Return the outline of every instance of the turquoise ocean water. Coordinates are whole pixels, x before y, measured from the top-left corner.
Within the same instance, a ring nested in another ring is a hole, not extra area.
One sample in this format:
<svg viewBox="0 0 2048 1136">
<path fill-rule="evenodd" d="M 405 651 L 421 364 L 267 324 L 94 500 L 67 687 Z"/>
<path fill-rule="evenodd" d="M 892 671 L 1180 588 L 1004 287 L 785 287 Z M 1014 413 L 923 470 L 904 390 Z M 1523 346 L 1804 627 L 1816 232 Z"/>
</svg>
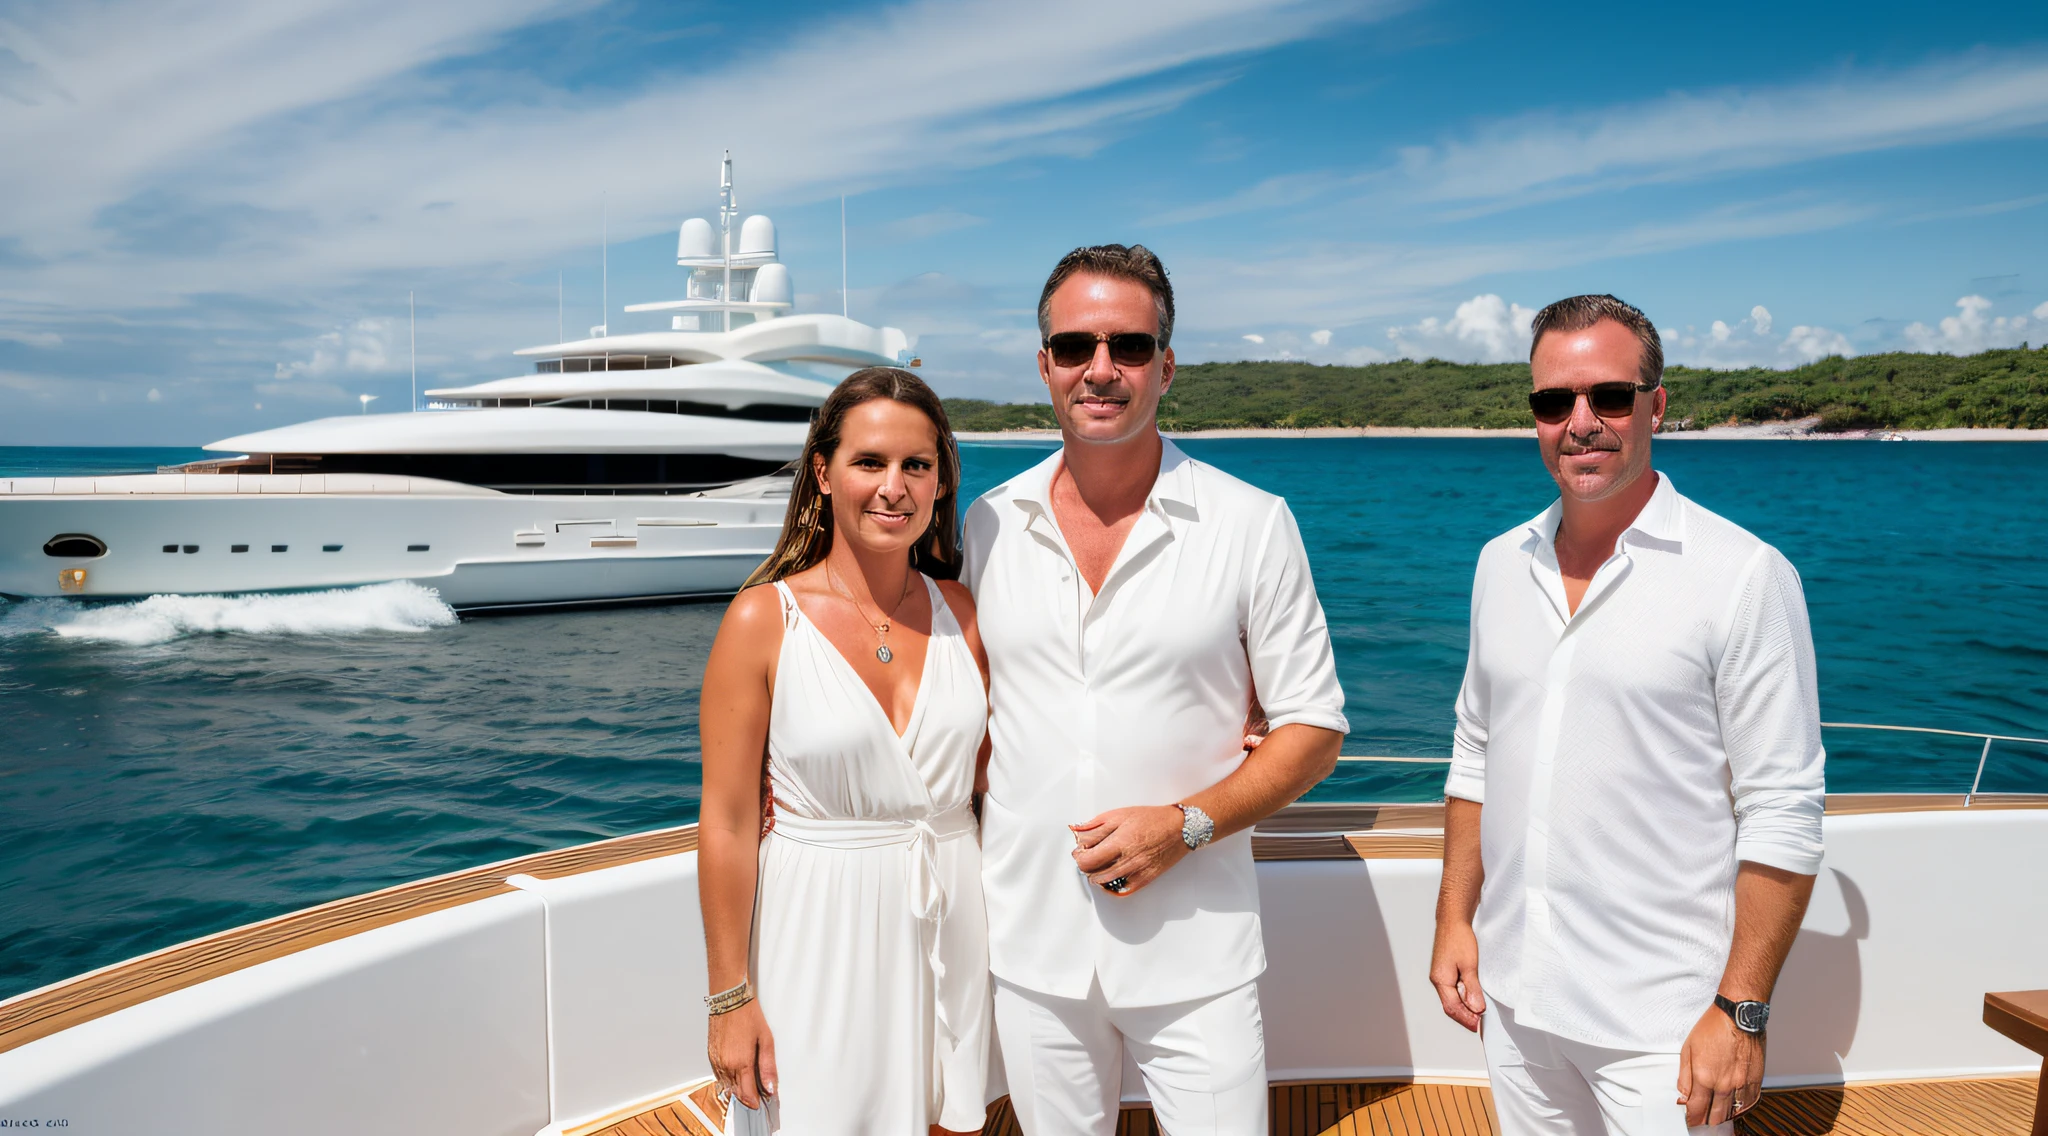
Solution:
<svg viewBox="0 0 2048 1136">
<path fill-rule="evenodd" d="M 368 596 L 248 618 L 189 618 L 137 606 L 93 613 L 106 635 L 67 639 L 50 630 L 81 619 L 77 604 L 0 602 L 0 997 L 187 938 L 332 898 L 495 859 L 695 819 L 696 683 L 723 605 L 703 604 L 451 620 L 442 613 Z M 1818 645 L 1824 718 L 2048 737 L 2048 446 L 2018 443 L 1712 442 L 1660 442 L 1657 463 L 1683 492 L 1780 546 L 1803 573 Z M 1469 575 L 1481 542 L 1543 508 L 1554 495 L 1528 440 L 1192 440 L 1188 451 L 1292 501 L 1330 620 L 1354 729 L 1348 754 L 1443 756 L 1464 656 Z M 1977 766 L 1974 741 L 1830 731 L 1831 789 L 1961 791 Z M 0 449 L 0 474 L 149 470 L 197 451 Z M 1438 795 L 1440 766 L 1348 766 L 1315 794 L 1324 799 L 1426 799 Z M 2048 791 L 2048 750 L 2016 746 L 1994 749 L 1985 789 Z M 979 445 L 963 450 L 972 494 L 1046 456 L 1043 446 Z M 249 629 L 191 634 L 209 624 Z"/>
</svg>

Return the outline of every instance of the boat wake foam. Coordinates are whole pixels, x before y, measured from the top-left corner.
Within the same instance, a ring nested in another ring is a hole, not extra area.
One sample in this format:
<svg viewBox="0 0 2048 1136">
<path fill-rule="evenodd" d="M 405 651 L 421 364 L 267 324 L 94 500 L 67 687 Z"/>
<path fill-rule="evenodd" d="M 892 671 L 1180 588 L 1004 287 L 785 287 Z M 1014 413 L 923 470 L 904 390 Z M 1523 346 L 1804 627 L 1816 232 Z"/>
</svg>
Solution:
<svg viewBox="0 0 2048 1136">
<path fill-rule="evenodd" d="M 157 595 L 130 604 L 90 605 L 67 600 L 37 600 L 14 605 L 0 616 L 0 636 L 46 633 L 69 639 L 139 645 L 162 643 L 186 636 L 214 633 L 261 635 L 343 635 L 376 632 L 422 632 L 455 624 L 459 619 L 436 591 L 405 580 L 356 588 L 298 593 L 238 595 Z"/>
</svg>

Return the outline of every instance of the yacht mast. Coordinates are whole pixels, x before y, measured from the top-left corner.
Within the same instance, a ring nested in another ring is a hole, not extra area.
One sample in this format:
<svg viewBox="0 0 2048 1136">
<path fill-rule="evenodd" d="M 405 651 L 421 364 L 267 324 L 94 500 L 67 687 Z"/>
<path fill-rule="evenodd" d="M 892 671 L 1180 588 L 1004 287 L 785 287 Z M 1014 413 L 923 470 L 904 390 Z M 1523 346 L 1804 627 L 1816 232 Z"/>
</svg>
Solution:
<svg viewBox="0 0 2048 1136">
<path fill-rule="evenodd" d="M 728 305 L 732 302 L 732 264 L 732 222 L 737 210 L 733 190 L 730 153 L 729 149 L 724 151 L 721 166 L 721 216 L 722 250 L 724 263 L 721 300 Z M 723 312 L 723 331 L 731 331 L 731 310 L 728 306 Z"/>
</svg>

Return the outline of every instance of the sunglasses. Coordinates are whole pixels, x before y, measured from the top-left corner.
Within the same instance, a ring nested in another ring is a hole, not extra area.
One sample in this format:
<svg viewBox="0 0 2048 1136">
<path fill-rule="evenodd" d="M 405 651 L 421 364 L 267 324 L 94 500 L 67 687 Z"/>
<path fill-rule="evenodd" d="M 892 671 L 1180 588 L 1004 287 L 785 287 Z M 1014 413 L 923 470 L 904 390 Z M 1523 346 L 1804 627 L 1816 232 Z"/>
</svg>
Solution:
<svg viewBox="0 0 2048 1136">
<path fill-rule="evenodd" d="M 1530 408 L 1537 421 L 1546 424 L 1558 424 L 1570 418 L 1582 393 L 1597 416 L 1603 419 L 1622 419 L 1630 417 L 1634 411 L 1637 394 L 1656 390 L 1655 385 L 1641 385 L 1630 383 L 1606 383 L 1594 385 L 1583 392 L 1568 388 L 1548 388 L 1532 391 L 1529 397 Z"/>
<path fill-rule="evenodd" d="M 1152 361 L 1159 348 L 1157 336 L 1139 332 L 1099 333 L 1077 331 L 1056 333 L 1045 339 L 1043 344 L 1055 365 L 1071 368 L 1087 365 L 1094 357 L 1099 343 L 1107 343 L 1112 364 L 1125 367 L 1143 367 Z"/>
</svg>

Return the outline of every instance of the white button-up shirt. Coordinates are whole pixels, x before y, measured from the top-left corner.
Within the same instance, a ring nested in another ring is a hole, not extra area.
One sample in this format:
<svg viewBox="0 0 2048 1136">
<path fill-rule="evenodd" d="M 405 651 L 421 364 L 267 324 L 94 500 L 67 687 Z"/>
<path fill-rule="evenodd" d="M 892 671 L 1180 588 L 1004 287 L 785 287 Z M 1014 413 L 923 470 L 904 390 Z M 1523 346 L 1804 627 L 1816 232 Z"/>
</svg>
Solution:
<svg viewBox="0 0 2048 1136">
<path fill-rule="evenodd" d="M 984 495 L 967 512 L 965 582 L 973 591 L 990 664 L 990 786 L 983 819 L 983 865 L 992 972 L 1013 985 L 1059 997 L 1084 998 L 1095 980 L 1112 1006 L 1162 1005 L 1222 993 L 1257 978 L 1265 964 L 1248 830 L 1197 849 L 1139 893 L 1115 898 L 1089 883 L 1071 859 L 1076 840 L 1067 828 L 1116 807 L 1175 804 L 1223 780 L 1243 763 L 1243 721 L 1254 684 L 1272 726 L 1301 723 L 1347 732 L 1331 644 L 1298 530 L 1284 501 L 1190 458 L 1167 441 L 1155 485 L 1097 595 L 1091 594 L 1056 523 L 1049 494 L 1060 453 Z"/>
<path fill-rule="evenodd" d="M 1802 874 L 1817 873 L 1822 858 L 1823 762 L 1813 648 L 1799 578 L 1786 558 L 1751 534 L 1679 495 L 1666 476 L 1570 613 L 1554 548 L 1561 505 L 1491 541 L 1481 553 L 1474 582 L 1468 667 L 1459 700 L 1447 796 L 1481 802 L 1482 896 L 1475 922 L 1482 987 L 1514 1009 L 1519 1022 L 1597 1046 L 1675 1052 L 1711 1003 L 1731 949 L 1737 862 L 1747 860 Z"/>
</svg>

